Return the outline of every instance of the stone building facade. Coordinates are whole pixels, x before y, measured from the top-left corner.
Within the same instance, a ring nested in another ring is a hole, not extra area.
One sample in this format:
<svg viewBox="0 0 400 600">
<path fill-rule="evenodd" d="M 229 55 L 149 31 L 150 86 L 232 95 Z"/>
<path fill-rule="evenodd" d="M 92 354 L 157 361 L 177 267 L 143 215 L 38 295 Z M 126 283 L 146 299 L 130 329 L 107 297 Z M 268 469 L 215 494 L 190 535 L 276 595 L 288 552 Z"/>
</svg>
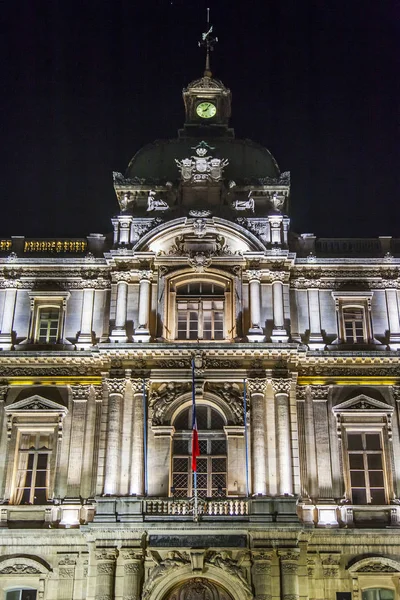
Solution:
<svg viewBox="0 0 400 600">
<path fill-rule="evenodd" d="M 289 209 L 290 173 L 281 172 L 269 151 L 250 140 L 238 140 L 229 126 L 231 91 L 207 72 L 183 91 L 186 120 L 176 139 L 148 144 L 132 158 L 125 175 L 113 173 L 119 212 L 112 220 L 113 235 L 90 234 L 85 239 L 31 239 L 16 237 L 0 240 L 0 587 L 5 600 L 278 600 L 393 600 L 400 597 L 400 325 L 399 308 L 400 240 L 383 237 L 375 239 L 323 239 L 290 231 Z M 191 392 L 195 394 L 200 442 L 196 511 L 191 466 Z"/>
</svg>

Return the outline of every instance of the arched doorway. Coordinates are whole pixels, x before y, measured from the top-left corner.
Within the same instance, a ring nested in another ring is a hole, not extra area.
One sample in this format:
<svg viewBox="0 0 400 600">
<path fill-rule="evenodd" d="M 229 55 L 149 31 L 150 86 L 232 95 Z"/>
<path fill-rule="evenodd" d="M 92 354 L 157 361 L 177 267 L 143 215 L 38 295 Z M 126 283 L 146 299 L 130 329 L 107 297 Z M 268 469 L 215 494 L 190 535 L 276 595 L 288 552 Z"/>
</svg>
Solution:
<svg viewBox="0 0 400 600">
<path fill-rule="evenodd" d="M 199 577 L 192 578 L 174 587 L 164 598 L 164 600 L 233 600 L 232 596 L 222 587 L 215 583 L 205 578 Z"/>
</svg>

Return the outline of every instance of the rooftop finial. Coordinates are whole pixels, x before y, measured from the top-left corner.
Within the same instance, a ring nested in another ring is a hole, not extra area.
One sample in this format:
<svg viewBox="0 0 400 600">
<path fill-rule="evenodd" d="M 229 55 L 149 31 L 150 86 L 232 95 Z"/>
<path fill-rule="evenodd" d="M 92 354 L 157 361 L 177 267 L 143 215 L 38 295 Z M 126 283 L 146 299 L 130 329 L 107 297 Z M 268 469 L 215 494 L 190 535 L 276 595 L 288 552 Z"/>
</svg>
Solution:
<svg viewBox="0 0 400 600">
<path fill-rule="evenodd" d="M 207 8 L 207 31 L 204 33 L 202 33 L 202 41 L 198 42 L 199 46 L 204 46 L 206 49 L 206 59 L 205 66 L 204 77 L 208 77 L 211 78 L 212 74 L 210 67 L 210 53 L 214 48 L 214 44 L 218 42 L 218 38 L 211 36 L 213 29 L 213 25 L 210 26 L 210 10 L 211 9 Z"/>
</svg>

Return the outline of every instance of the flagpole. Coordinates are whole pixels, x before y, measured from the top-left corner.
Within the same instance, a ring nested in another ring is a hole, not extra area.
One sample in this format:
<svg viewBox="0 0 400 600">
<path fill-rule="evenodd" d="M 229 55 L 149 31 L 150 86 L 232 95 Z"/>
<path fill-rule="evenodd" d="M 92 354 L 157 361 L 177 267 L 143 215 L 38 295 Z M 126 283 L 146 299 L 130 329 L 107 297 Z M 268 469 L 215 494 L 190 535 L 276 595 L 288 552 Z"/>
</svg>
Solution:
<svg viewBox="0 0 400 600">
<path fill-rule="evenodd" d="M 192 461 L 193 483 L 194 510 L 193 515 L 194 521 L 198 521 L 198 503 L 197 480 L 197 456 L 199 453 L 198 442 L 196 410 L 195 395 L 195 368 L 194 357 L 192 360 Z"/>
<path fill-rule="evenodd" d="M 249 497 L 249 466 L 248 445 L 247 422 L 247 383 L 246 379 L 243 380 L 244 388 L 243 400 L 244 418 L 244 429 L 245 451 L 246 477 L 246 485 L 247 497 Z"/>
</svg>

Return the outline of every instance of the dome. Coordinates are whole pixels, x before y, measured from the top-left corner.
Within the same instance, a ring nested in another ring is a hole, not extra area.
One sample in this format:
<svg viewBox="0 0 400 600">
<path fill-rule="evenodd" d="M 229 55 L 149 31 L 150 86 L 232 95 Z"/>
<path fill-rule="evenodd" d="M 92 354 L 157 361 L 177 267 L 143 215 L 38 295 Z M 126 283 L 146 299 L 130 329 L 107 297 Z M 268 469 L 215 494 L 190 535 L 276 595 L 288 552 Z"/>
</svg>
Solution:
<svg viewBox="0 0 400 600">
<path fill-rule="evenodd" d="M 238 184 L 263 184 L 263 180 L 279 178 L 280 172 L 277 164 L 273 156 L 266 148 L 249 140 L 227 139 L 206 139 L 213 149 L 211 153 L 215 158 L 228 159 L 229 163 L 224 170 L 224 180 L 233 180 Z M 159 140 L 145 146 L 135 154 L 128 166 L 126 173 L 126 179 L 139 179 L 151 183 L 176 182 L 180 180 L 180 173 L 175 161 L 190 157 L 195 153 L 193 149 L 199 142 L 199 138 L 181 138 L 183 139 Z"/>
</svg>

